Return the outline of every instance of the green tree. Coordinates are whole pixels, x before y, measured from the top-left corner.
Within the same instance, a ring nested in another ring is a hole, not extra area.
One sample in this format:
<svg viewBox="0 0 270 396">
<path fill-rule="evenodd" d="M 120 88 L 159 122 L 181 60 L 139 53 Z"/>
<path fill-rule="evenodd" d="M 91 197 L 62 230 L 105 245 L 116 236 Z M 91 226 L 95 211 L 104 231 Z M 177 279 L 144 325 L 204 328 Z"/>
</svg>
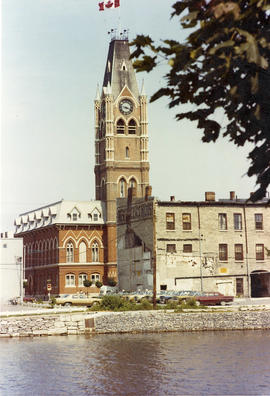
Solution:
<svg viewBox="0 0 270 396">
<path fill-rule="evenodd" d="M 242 146 L 248 142 L 254 144 L 248 155 L 250 166 L 247 172 L 248 176 L 256 175 L 258 188 L 252 197 L 253 202 L 264 197 L 270 181 L 270 4 L 269 0 L 244 0 L 240 1 L 202 0 L 182 0 L 176 2 L 173 7 L 172 17 L 180 17 L 181 28 L 192 30 L 184 43 L 169 39 L 161 41 L 161 45 L 156 45 L 149 36 L 138 35 L 130 45 L 135 47 L 131 57 L 135 59 L 134 66 L 138 72 L 145 71 L 149 72 L 165 59 L 169 65 L 169 70 L 165 77 L 166 84 L 152 96 L 150 102 L 154 101 L 163 96 L 168 97 L 170 108 L 184 104 L 191 104 L 194 110 L 188 111 L 181 111 L 175 116 L 179 121 L 186 118 L 192 121 L 197 121 L 197 127 L 203 130 L 202 142 L 215 142 L 220 135 L 228 136 L 231 141 L 238 146 Z M 215 116 L 218 109 L 223 109 L 225 126 L 216 120 Z"/>
</svg>

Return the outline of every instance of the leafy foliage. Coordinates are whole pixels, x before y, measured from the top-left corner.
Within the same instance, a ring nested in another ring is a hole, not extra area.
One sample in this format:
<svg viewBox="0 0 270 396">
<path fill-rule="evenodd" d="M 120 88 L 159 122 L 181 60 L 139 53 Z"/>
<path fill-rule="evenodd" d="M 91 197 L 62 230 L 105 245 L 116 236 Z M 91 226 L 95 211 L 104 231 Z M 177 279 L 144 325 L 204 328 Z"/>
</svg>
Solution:
<svg viewBox="0 0 270 396">
<path fill-rule="evenodd" d="M 242 146 L 248 142 L 254 145 L 248 156 L 251 164 L 247 172 L 248 176 L 257 176 L 258 189 L 253 195 L 251 199 L 255 201 L 264 197 L 270 181 L 270 4 L 269 0 L 244 0 L 240 1 L 212 0 L 180 0 L 173 5 L 172 18 L 181 16 L 180 23 L 183 28 L 194 28 L 184 44 L 171 40 L 163 40 L 161 45 L 155 45 L 150 37 L 139 34 L 131 44 L 135 49 L 130 58 L 135 59 L 134 66 L 137 71 L 152 71 L 159 63 L 159 59 L 166 60 L 169 65 L 169 71 L 166 75 L 166 86 L 158 90 L 151 98 L 152 102 L 164 96 L 168 97 L 170 108 L 186 103 L 195 105 L 195 110 L 180 112 L 176 115 L 177 120 L 188 119 L 192 121 L 197 121 L 197 127 L 203 130 L 202 142 L 215 142 L 221 133 L 226 136 L 237 146 Z M 224 112 L 224 118 L 221 123 L 214 119 L 216 110 L 221 108 Z M 226 126 L 221 125 L 226 120 Z"/>
</svg>

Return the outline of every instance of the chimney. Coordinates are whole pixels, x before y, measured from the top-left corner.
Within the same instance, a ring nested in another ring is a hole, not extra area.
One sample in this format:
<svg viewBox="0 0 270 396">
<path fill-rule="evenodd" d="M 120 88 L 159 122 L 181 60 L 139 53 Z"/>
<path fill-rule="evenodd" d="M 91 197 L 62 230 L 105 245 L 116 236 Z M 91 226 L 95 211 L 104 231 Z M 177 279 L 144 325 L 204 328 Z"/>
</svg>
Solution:
<svg viewBox="0 0 270 396">
<path fill-rule="evenodd" d="M 170 201 L 175 201 L 175 196 L 170 196 Z"/>
<path fill-rule="evenodd" d="M 205 192 L 205 201 L 215 201 L 215 192 Z"/>
<path fill-rule="evenodd" d="M 152 187 L 150 186 L 146 186 L 145 191 L 145 201 L 148 201 L 148 198 L 151 196 L 152 192 Z"/>
<path fill-rule="evenodd" d="M 235 191 L 230 191 L 230 200 L 235 200 L 236 198 Z"/>
</svg>

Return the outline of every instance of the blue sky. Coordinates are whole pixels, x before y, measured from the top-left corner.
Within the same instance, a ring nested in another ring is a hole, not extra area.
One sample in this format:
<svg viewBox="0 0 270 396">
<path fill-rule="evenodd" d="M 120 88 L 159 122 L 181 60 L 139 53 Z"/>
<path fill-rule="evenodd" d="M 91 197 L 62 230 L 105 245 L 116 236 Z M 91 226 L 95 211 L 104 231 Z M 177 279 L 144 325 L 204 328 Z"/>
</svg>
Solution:
<svg viewBox="0 0 270 396">
<path fill-rule="evenodd" d="M 1 171 L 1 230 L 12 230 L 14 218 L 24 212 L 63 199 L 86 200 L 95 198 L 94 173 L 94 101 L 97 85 L 102 83 L 109 42 L 108 30 L 120 26 L 124 29 L 129 29 L 129 40 L 133 39 L 137 34 L 149 34 L 153 39 L 174 38 L 184 42 L 186 31 L 182 30 L 176 18 L 170 19 L 172 1 L 156 0 L 121 0 L 120 9 L 98 12 L 98 0 L 2 0 L 2 98 Z M 174 194 L 177 200 L 204 200 L 204 191 L 215 191 L 218 198 L 229 198 L 229 191 L 236 191 L 237 197 L 246 198 L 255 188 L 255 180 L 245 176 L 249 164 L 246 158 L 249 149 L 237 148 L 223 139 L 214 144 L 201 143 L 202 132 L 196 128 L 196 124 L 187 121 L 177 122 L 174 117 L 176 111 L 168 109 L 166 98 L 149 105 L 150 182 L 153 188 L 153 194 L 164 201 Z M 136 75 L 140 86 L 143 80 L 148 98 L 163 85 L 167 66 L 165 61 L 152 74 L 140 73 Z"/>
</svg>

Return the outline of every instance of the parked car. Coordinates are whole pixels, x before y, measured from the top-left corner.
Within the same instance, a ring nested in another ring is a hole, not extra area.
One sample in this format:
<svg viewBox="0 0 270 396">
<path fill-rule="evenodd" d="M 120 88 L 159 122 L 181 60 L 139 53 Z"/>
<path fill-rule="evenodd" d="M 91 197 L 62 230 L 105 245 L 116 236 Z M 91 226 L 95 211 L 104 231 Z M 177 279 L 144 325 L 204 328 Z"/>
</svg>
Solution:
<svg viewBox="0 0 270 396">
<path fill-rule="evenodd" d="M 226 296 L 219 292 L 205 292 L 200 295 L 195 297 L 198 302 L 202 305 L 224 305 L 228 303 L 233 302 L 234 298 L 233 296 Z"/>
<path fill-rule="evenodd" d="M 78 294 L 70 295 L 68 294 L 61 297 L 55 299 L 55 303 L 59 305 L 70 306 L 74 305 L 79 306 L 86 306 L 90 307 L 97 304 L 100 304 L 101 298 L 100 296 L 87 296 L 83 294 Z"/>
</svg>

